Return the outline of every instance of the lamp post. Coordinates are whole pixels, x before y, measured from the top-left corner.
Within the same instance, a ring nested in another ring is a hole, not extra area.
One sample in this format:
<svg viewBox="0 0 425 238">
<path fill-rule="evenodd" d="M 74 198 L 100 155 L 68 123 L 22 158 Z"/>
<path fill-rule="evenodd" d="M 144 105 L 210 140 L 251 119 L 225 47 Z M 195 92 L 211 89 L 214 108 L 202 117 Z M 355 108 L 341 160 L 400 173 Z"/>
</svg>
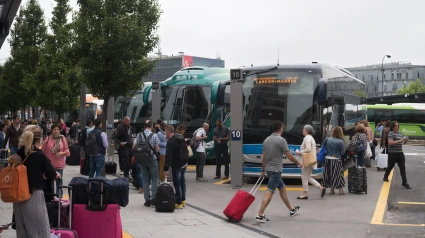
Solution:
<svg viewBox="0 0 425 238">
<path fill-rule="evenodd" d="M 386 58 L 391 58 L 391 55 L 384 55 L 383 59 L 382 60 L 382 96 L 384 96 L 384 86 L 383 88 L 384 84 L 384 68 L 383 63 L 385 58 L 388 57 Z"/>
</svg>

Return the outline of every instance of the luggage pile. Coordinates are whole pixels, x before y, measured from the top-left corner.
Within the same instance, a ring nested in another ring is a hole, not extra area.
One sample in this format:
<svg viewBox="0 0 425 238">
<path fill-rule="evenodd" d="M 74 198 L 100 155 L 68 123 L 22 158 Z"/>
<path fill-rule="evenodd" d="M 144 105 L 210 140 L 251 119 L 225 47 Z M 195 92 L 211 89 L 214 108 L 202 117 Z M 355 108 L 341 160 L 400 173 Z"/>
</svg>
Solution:
<svg viewBox="0 0 425 238">
<path fill-rule="evenodd" d="M 367 194 L 367 172 L 365 167 L 353 166 L 348 169 L 348 190 L 349 192 L 358 193 L 358 194 L 363 193 Z"/>
</svg>

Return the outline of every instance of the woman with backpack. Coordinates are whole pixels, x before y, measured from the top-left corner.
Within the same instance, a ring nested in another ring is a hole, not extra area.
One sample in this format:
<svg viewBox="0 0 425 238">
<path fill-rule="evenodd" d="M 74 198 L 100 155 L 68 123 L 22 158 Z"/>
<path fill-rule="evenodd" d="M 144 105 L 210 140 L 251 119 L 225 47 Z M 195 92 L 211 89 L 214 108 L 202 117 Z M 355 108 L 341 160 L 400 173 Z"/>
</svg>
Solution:
<svg viewBox="0 0 425 238">
<path fill-rule="evenodd" d="M 44 153 L 49 159 L 51 163 L 57 172 L 63 177 L 63 171 L 65 167 L 65 163 L 66 157 L 70 156 L 70 152 L 68 146 L 68 144 L 65 138 L 61 133 L 61 126 L 56 123 L 52 125 L 52 134 L 45 139 L 41 149 Z M 58 187 L 62 185 L 62 179 L 56 180 L 56 194 L 60 193 Z"/>
<path fill-rule="evenodd" d="M 350 145 L 357 149 L 355 153 L 357 157 L 357 166 L 361 166 L 362 167 L 364 166 L 366 153 L 368 140 L 366 133 L 365 135 L 366 130 L 363 124 L 358 124 L 355 128 L 355 133 L 356 133 L 353 137 L 350 143 Z"/>
<path fill-rule="evenodd" d="M 30 199 L 23 202 L 17 202 L 13 204 L 14 220 L 16 227 L 16 235 L 18 238 L 37 237 L 50 237 L 50 227 L 43 189 L 46 179 L 52 180 L 61 178 L 61 175 L 54 169 L 46 155 L 39 149 L 42 143 L 43 132 L 41 128 L 35 126 L 29 128 L 23 133 L 17 154 L 22 158 L 23 162 L 27 169 L 27 173 L 29 189 L 31 195 Z"/>
</svg>

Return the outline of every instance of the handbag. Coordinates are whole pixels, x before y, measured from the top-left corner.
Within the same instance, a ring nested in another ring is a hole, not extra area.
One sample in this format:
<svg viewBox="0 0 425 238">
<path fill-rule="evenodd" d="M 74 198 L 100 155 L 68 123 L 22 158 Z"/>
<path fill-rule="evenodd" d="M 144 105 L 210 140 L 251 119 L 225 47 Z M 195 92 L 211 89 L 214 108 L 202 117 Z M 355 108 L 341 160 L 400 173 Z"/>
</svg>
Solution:
<svg viewBox="0 0 425 238">
<path fill-rule="evenodd" d="M 193 156 L 193 151 L 191 147 L 192 146 L 187 146 L 188 152 L 188 154 L 189 158 Z"/>
<path fill-rule="evenodd" d="M 317 155 L 317 161 L 320 162 L 324 162 L 326 158 L 327 150 L 327 142 L 328 138 L 326 138 L 318 154 Z"/>
<path fill-rule="evenodd" d="M 305 168 L 312 167 L 316 164 L 317 164 L 317 160 L 315 150 L 313 149 L 308 153 L 302 153 L 303 161 L 303 165 Z"/>
<path fill-rule="evenodd" d="M 372 155 L 372 153 L 370 143 L 367 143 L 366 155 L 367 157 L 371 157 Z"/>
</svg>

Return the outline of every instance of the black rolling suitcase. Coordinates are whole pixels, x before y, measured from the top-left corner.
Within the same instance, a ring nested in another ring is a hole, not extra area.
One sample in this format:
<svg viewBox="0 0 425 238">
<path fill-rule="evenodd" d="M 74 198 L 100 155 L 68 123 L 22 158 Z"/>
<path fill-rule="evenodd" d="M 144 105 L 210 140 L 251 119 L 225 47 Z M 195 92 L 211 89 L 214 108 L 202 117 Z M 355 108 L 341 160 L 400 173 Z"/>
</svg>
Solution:
<svg viewBox="0 0 425 238">
<path fill-rule="evenodd" d="M 367 194 L 367 172 L 365 167 L 358 167 L 357 165 L 350 167 L 348 169 L 348 190 L 349 192 L 358 193 L 358 194 L 363 193 Z"/>
<path fill-rule="evenodd" d="M 69 146 L 70 156 L 68 157 L 66 157 L 66 164 L 71 165 L 80 165 L 80 146 L 79 146 L 73 145 L 75 146 Z"/>
<path fill-rule="evenodd" d="M 107 155 L 107 162 L 105 162 L 105 173 L 108 174 L 116 174 L 117 170 L 117 163 L 113 161 L 114 156 L 113 155 L 111 156 L 112 155 Z M 112 161 L 111 159 L 112 157 Z"/>
<path fill-rule="evenodd" d="M 156 212 L 174 212 L 175 208 L 175 196 L 174 189 L 170 184 L 166 183 L 165 183 L 158 186 L 157 191 L 156 202 L 155 206 Z"/>
</svg>

